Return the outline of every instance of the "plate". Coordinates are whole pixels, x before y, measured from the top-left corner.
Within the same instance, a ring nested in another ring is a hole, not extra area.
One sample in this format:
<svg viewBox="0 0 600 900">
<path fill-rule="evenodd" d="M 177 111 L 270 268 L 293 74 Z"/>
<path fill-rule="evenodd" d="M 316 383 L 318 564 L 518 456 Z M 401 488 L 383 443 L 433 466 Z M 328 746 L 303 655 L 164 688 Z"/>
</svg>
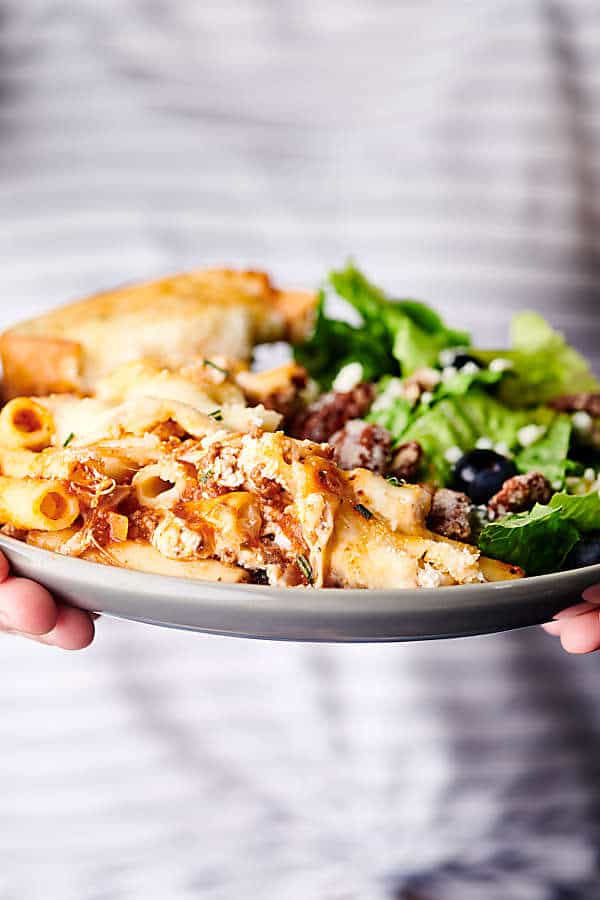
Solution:
<svg viewBox="0 0 600 900">
<path fill-rule="evenodd" d="M 408 641 L 455 637 L 495 632 L 538 624 L 550 620 L 556 613 L 578 601 L 582 590 L 600 581 L 600 565 L 515 581 L 419 590 L 369 590 L 281 588 L 253 585 L 236 585 L 196 581 L 111 567 L 56 554 L 0 535 L 0 545 L 16 573 L 39 581 L 57 596 L 84 609 L 144 623 L 216 634 L 273 640 L 333 642 L 367 642 Z"/>
</svg>

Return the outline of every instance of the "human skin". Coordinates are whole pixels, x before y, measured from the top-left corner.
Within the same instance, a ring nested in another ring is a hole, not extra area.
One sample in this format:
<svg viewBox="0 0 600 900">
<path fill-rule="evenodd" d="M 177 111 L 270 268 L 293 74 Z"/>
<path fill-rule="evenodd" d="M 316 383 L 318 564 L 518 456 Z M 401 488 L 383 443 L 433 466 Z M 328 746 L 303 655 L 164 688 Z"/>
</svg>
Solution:
<svg viewBox="0 0 600 900">
<path fill-rule="evenodd" d="M 56 601 L 44 587 L 30 580 L 10 575 L 8 560 L 0 554 L 0 631 L 25 637 L 38 642 L 68 650 L 76 650 L 85 648 L 92 642 L 94 635 L 94 623 L 89 614 Z"/>
<path fill-rule="evenodd" d="M 600 649 L 600 584 L 587 589 L 583 594 L 583 602 L 557 615 L 555 620 L 542 626 L 548 633 L 559 638 L 564 649 L 569 653 L 580 654 L 589 653 Z"/>
</svg>

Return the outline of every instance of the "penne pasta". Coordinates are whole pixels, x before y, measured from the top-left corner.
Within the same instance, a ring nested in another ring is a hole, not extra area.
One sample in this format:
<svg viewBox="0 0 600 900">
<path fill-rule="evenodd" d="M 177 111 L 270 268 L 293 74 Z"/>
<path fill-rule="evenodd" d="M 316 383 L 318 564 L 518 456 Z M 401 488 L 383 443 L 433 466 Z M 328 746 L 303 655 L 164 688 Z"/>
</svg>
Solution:
<svg viewBox="0 0 600 900">
<path fill-rule="evenodd" d="M 131 569 L 157 574 L 185 578 L 236 583 L 247 581 L 248 575 L 243 568 L 211 559 L 185 560 L 175 560 L 166 557 L 150 545 L 137 541 L 127 541 L 119 543 L 109 543 L 102 552 L 92 548 L 87 550 L 82 554 L 82 558 L 101 563 L 109 563 Z"/>
<path fill-rule="evenodd" d="M 166 509 L 171 508 L 179 501 L 187 483 L 187 475 L 184 466 L 169 460 L 144 467 L 137 472 L 131 482 L 140 506 Z"/>
<path fill-rule="evenodd" d="M 0 476 L 0 523 L 9 524 L 18 529 L 35 529 L 45 531 L 57 531 L 69 526 L 73 523 L 79 514 L 80 509 L 78 500 L 67 489 L 62 482 L 56 480 L 32 479 L 22 479 Z"/>
<path fill-rule="evenodd" d="M 5 447 L 19 449 L 40 450 L 50 445 L 53 437 L 54 427 L 52 416 L 45 407 L 29 397 L 20 397 L 9 401 L 0 412 L 0 444 Z"/>
</svg>

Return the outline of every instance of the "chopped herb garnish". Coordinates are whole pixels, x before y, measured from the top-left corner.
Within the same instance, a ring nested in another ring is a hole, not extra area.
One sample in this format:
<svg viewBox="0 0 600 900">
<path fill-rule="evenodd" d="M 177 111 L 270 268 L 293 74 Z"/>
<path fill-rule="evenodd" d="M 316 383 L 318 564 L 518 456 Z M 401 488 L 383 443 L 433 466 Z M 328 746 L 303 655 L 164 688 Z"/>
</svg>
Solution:
<svg viewBox="0 0 600 900">
<path fill-rule="evenodd" d="M 63 448 L 67 447 L 74 438 L 75 436 L 73 432 L 70 432 L 68 436 L 66 438 L 63 443 Z"/>
<path fill-rule="evenodd" d="M 310 585 L 313 583 L 313 573 L 312 568 L 308 560 L 305 555 L 300 555 L 297 559 L 297 563 L 300 570 Z"/>
<path fill-rule="evenodd" d="M 213 470 L 214 469 L 210 468 L 205 471 L 199 476 L 199 482 L 202 484 L 206 484 L 213 474 Z"/>
<path fill-rule="evenodd" d="M 373 513 L 366 507 L 363 504 L 359 503 L 354 506 L 355 511 L 357 511 L 361 516 L 367 520 L 373 519 Z"/>
<path fill-rule="evenodd" d="M 223 417 L 222 412 L 220 408 L 218 408 L 208 413 L 209 416 L 213 418 L 217 421 L 222 421 Z"/>
<path fill-rule="evenodd" d="M 389 474 L 384 477 L 390 484 L 397 487 L 402 486 L 406 484 L 406 479 L 399 479 L 393 475 Z"/>
<path fill-rule="evenodd" d="M 203 365 L 208 366 L 216 370 L 222 374 L 226 377 L 229 377 L 230 372 L 226 369 L 221 367 L 209 359 L 203 359 Z"/>
</svg>

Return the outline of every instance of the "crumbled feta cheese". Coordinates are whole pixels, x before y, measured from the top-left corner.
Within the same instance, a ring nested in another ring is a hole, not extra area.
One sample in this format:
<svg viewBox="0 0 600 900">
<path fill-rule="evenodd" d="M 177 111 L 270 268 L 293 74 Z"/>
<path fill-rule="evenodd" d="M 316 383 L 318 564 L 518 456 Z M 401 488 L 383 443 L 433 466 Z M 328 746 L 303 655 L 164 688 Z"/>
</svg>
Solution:
<svg viewBox="0 0 600 900">
<path fill-rule="evenodd" d="M 391 378 L 384 389 L 374 402 L 372 406 L 372 410 L 377 411 L 385 409 L 392 405 L 397 398 L 404 396 L 403 385 L 402 379 L 398 378 Z"/>
<path fill-rule="evenodd" d="M 511 455 L 509 446 L 503 442 L 498 442 L 494 447 L 495 452 L 506 457 L 510 457 Z"/>
<path fill-rule="evenodd" d="M 588 494 L 594 491 L 600 492 L 600 480 L 595 470 L 590 467 L 585 470 L 583 476 L 572 476 L 566 478 L 566 485 L 569 493 L 576 495 L 581 495 Z"/>
<path fill-rule="evenodd" d="M 444 382 L 448 381 L 453 378 L 457 375 L 458 371 L 456 367 L 451 365 L 452 366 L 446 366 L 442 371 L 442 379 Z"/>
<path fill-rule="evenodd" d="M 490 438 L 483 436 L 476 441 L 475 447 L 478 449 L 493 449 L 493 442 Z"/>
<path fill-rule="evenodd" d="M 457 354 L 458 348 L 447 348 L 440 351 L 438 356 L 439 364 L 443 367 L 451 366 Z"/>
<path fill-rule="evenodd" d="M 422 404 L 428 405 L 433 399 L 433 395 L 432 393 L 428 391 L 424 391 L 421 395 L 420 399 Z"/>
<path fill-rule="evenodd" d="M 373 402 L 371 409 L 372 412 L 376 412 L 384 410 L 388 408 L 392 404 L 388 397 L 385 396 L 385 392 L 381 392 L 383 393 Z"/>
<path fill-rule="evenodd" d="M 530 424 L 519 429 L 517 433 L 517 439 L 521 446 L 526 447 L 531 445 L 538 441 L 546 433 L 546 427 L 544 426 L 534 424 Z"/>
<path fill-rule="evenodd" d="M 363 377 L 363 366 L 358 362 L 352 362 L 342 367 L 338 373 L 332 384 L 333 390 L 340 392 L 349 392 L 360 383 Z"/>
<path fill-rule="evenodd" d="M 490 361 L 488 368 L 492 372 L 501 372 L 506 371 L 513 368 L 513 364 L 510 360 L 503 358 L 496 358 Z"/>
<path fill-rule="evenodd" d="M 452 446 L 445 451 L 444 457 L 449 463 L 454 464 L 463 456 L 463 452 L 461 448 L 457 446 Z"/>
<path fill-rule="evenodd" d="M 154 530 L 151 537 L 151 543 L 153 547 L 169 559 L 192 559 L 202 545 L 202 537 L 187 527 L 184 521 L 166 511 Z"/>
<path fill-rule="evenodd" d="M 593 424 L 593 420 L 589 413 L 583 410 L 575 412 L 572 416 L 572 422 L 575 429 L 581 433 L 587 433 L 591 431 Z"/>
<path fill-rule="evenodd" d="M 320 393 L 320 388 L 317 382 L 313 379 L 309 378 L 305 387 L 299 392 L 299 396 L 303 404 L 308 405 L 317 399 Z"/>
<path fill-rule="evenodd" d="M 480 366 L 473 361 L 467 361 L 460 369 L 460 373 L 467 375 L 475 374 L 480 371 Z"/>
<path fill-rule="evenodd" d="M 560 491 L 562 487 L 562 482 L 560 479 L 556 479 L 558 480 L 553 481 L 551 487 L 552 485 L 553 490 L 558 491 Z"/>
<path fill-rule="evenodd" d="M 437 588 L 441 586 L 443 579 L 441 573 L 434 568 L 430 563 L 426 562 L 418 572 L 418 582 L 420 587 L 425 588 Z"/>
</svg>

